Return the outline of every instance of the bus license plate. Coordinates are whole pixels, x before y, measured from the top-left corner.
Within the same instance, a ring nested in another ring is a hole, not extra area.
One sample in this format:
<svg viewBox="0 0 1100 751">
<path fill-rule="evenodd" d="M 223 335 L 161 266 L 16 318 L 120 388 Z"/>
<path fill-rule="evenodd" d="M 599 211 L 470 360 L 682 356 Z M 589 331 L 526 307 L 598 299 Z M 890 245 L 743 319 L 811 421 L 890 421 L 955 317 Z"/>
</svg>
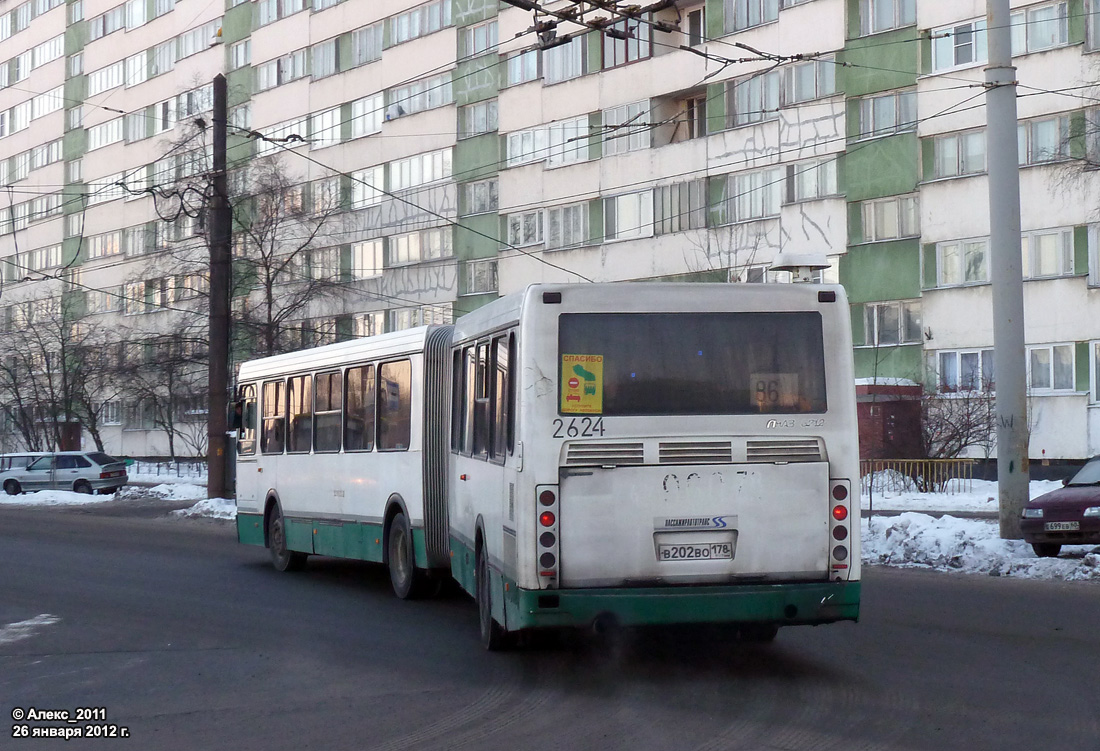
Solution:
<svg viewBox="0 0 1100 751">
<path fill-rule="evenodd" d="M 1044 528 L 1047 531 L 1079 531 L 1080 527 L 1080 523 L 1076 521 L 1070 522 L 1049 522 L 1045 523 Z"/>
<path fill-rule="evenodd" d="M 728 560 L 733 558 L 733 547 L 731 543 L 726 542 L 722 543 L 692 544 L 658 544 L 658 556 L 660 561 L 681 560 L 719 560 L 724 559 Z"/>
</svg>

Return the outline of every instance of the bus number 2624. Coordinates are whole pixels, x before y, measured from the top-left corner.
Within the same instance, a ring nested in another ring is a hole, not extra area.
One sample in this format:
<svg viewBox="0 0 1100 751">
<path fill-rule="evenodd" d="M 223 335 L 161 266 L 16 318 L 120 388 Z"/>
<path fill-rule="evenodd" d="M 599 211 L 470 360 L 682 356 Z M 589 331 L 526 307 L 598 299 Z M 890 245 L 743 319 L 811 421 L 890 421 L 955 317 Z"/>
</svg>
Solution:
<svg viewBox="0 0 1100 751">
<path fill-rule="evenodd" d="M 557 418 L 553 420 L 554 429 L 553 438 L 568 438 L 604 436 L 604 428 L 602 418 L 581 417 L 583 418 L 572 418 L 567 421 Z"/>
</svg>

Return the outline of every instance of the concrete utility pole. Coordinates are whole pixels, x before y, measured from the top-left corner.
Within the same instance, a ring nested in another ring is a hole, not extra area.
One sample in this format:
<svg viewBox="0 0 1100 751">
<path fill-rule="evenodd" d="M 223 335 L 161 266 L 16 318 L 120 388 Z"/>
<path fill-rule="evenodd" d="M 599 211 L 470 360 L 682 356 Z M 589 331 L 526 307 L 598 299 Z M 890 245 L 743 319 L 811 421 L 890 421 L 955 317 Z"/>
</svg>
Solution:
<svg viewBox="0 0 1100 751">
<path fill-rule="evenodd" d="M 1000 536 L 1006 539 L 1020 539 L 1019 518 L 1028 499 L 1029 470 L 1024 315 L 1021 252 L 1021 230 L 1015 69 L 1012 64 L 1009 0 L 987 0 L 988 65 L 986 69 L 987 147 L 989 193 L 991 277 L 993 295 L 994 341 Z"/>
<path fill-rule="evenodd" d="M 208 498 L 226 497 L 226 436 L 228 421 L 229 297 L 231 266 L 231 210 L 228 198 L 227 171 L 227 88 L 225 76 L 219 73 L 213 80 L 213 168 L 212 183 L 213 193 L 209 208 L 209 234 L 210 272 L 209 298 L 208 441 Z"/>
</svg>

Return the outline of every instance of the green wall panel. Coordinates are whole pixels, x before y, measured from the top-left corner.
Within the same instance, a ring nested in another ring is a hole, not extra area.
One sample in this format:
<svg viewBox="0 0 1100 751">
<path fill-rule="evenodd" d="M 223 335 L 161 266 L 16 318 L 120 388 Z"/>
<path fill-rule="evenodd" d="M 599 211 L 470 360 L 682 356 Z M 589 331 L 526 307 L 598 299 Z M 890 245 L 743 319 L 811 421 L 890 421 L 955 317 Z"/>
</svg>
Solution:
<svg viewBox="0 0 1100 751">
<path fill-rule="evenodd" d="M 851 312 L 851 322 L 853 343 L 858 345 L 864 343 L 866 338 L 865 329 L 865 319 L 864 315 L 865 306 L 862 304 L 854 304 L 850 306 Z"/>
<path fill-rule="evenodd" d="M 1084 0 L 1069 0 L 1067 9 L 1068 21 L 1068 39 L 1071 44 L 1079 44 L 1084 42 L 1086 37 L 1086 10 Z"/>
<path fill-rule="evenodd" d="M 473 311 L 497 299 L 498 295 L 495 293 L 486 293 L 488 294 L 470 295 L 462 295 L 459 299 L 455 301 L 453 309 L 454 316 L 457 317 Z M 462 289 L 459 293 L 462 294 Z"/>
<path fill-rule="evenodd" d="M 905 133 L 860 143 L 848 149 L 846 156 L 845 182 L 841 190 L 850 201 L 855 201 L 908 193 L 915 190 L 919 181 L 918 166 L 918 141 L 915 133 Z"/>
<path fill-rule="evenodd" d="M 929 243 L 922 246 L 922 281 L 924 289 L 934 289 L 937 285 L 938 277 L 936 245 L 933 243 Z"/>
<path fill-rule="evenodd" d="M 81 157 L 87 151 L 87 131 L 82 128 L 66 131 L 63 137 L 63 157 L 67 162 Z"/>
<path fill-rule="evenodd" d="M 468 181 L 491 176 L 498 171 L 503 154 L 503 139 L 495 133 L 491 133 L 459 141 L 454 150 L 453 174 L 456 180 Z"/>
<path fill-rule="evenodd" d="M 854 354 L 855 377 L 860 378 L 907 378 L 920 383 L 924 381 L 923 364 L 923 351 L 920 345 L 906 345 L 902 346 L 872 347 L 855 348 Z"/>
<path fill-rule="evenodd" d="M 251 66 L 245 66 L 238 69 L 231 71 L 226 75 L 227 95 L 227 106 L 231 108 L 242 104 L 251 98 L 253 75 Z"/>
<path fill-rule="evenodd" d="M 604 224 L 603 203 L 601 199 L 597 198 L 589 201 L 589 223 L 588 238 L 589 244 L 601 244 L 605 233 Z"/>
<path fill-rule="evenodd" d="M 708 226 L 713 227 L 721 226 L 727 223 L 727 200 L 728 180 L 725 175 L 707 178 L 708 222 Z"/>
<path fill-rule="evenodd" d="M 86 75 L 77 75 L 79 76 L 68 77 L 65 81 L 63 90 L 67 105 L 74 105 L 86 99 L 87 83 Z"/>
<path fill-rule="evenodd" d="M 935 176 L 935 141 L 933 137 L 920 139 L 921 161 L 921 179 L 926 180 L 932 180 Z"/>
<path fill-rule="evenodd" d="M 474 24 L 497 15 L 499 7 L 498 0 L 452 0 L 452 20 L 455 26 L 460 27 Z"/>
<path fill-rule="evenodd" d="M 726 115 L 725 82 L 708 84 L 706 91 L 706 121 L 707 133 L 715 133 L 726 129 Z"/>
<path fill-rule="evenodd" d="M 242 40 L 248 37 L 252 30 L 252 3 L 245 3 L 226 10 L 223 17 L 221 42 L 227 46 L 226 54 L 228 55 L 228 45 Z"/>
<path fill-rule="evenodd" d="M 706 36 L 711 39 L 717 39 L 725 35 L 724 22 L 724 0 L 706 0 L 705 7 L 705 14 Z"/>
<path fill-rule="evenodd" d="M 600 71 L 602 69 L 603 49 L 602 45 L 603 35 L 595 32 L 588 32 L 585 37 L 587 46 L 587 61 L 586 72 L 593 73 Z"/>
<path fill-rule="evenodd" d="M 496 213 L 462 217 L 458 218 L 458 226 L 454 228 L 453 243 L 456 258 L 460 260 L 491 258 L 497 255 L 502 244 L 500 237 L 501 220 Z"/>
<path fill-rule="evenodd" d="M 1088 274 L 1088 267 L 1089 263 L 1088 254 L 1088 226 L 1076 226 L 1074 230 L 1074 274 L 1078 276 L 1083 276 Z"/>
<path fill-rule="evenodd" d="M 852 247 L 840 259 L 840 277 L 847 291 L 850 302 L 856 303 L 917 298 L 920 294 L 920 247 L 917 238 Z"/>
<path fill-rule="evenodd" d="M 861 203 L 851 202 L 847 204 L 848 222 L 848 244 L 853 245 L 858 244 L 863 242 L 862 214 Z"/>
<path fill-rule="evenodd" d="M 1076 342 L 1075 346 L 1076 390 L 1080 392 L 1087 392 L 1090 388 L 1090 375 L 1089 346 L 1089 342 Z"/>
<path fill-rule="evenodd" d="M 457 64 L 452 79 L 455 105 L 461 106 L 494 97 L 499 93 L 500 85 L 501 66 L 499 55 L 487 54 Z"/>
<path fill-rule="evenodd" d="M 837 54 L 837 61 L 847 64 L 837 69 L 837 87 L 848 96 L 853 97 L 905 87 L 915 86 L 919 69 L 920 45 L 915 42 L 919 36 L 915 28 L 910 27 L 848 41 L 844 49 Z"/>
<path fill-rule="evenodd" d="M 71 55 L 83 49 L 87 43 L 88 39 L 87 23 L 82 21 L 70 25 L 65 29 L 64 48 L 64 53 L 66 56 Z"/>
</svg>

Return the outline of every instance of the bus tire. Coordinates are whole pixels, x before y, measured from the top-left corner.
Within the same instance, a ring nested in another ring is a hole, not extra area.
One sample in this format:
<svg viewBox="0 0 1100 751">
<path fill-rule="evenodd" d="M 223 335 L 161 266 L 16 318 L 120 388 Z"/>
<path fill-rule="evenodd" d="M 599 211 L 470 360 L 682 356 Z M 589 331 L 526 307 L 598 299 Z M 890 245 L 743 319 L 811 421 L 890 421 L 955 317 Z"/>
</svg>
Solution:
<svg viewBox="0 0 1100 751">
<path fill-rule="evenodd" d="M 776 637 L 780 626 L 769 623 L 751 623 L 749 624 L 743 624 L 739 629 L 739 634 L 742 641 L 756 643 L 771 643 Z"/>
<path fill-rule="evenodd" d="M 275 569 L 282 572 L 288 572 L 301 571 L 305 566 L 307 554 L 301 552 L 288 550 L 286 545 L 285 520 L 282 514 L 280 505 L 275 503 L 268 518 L 267 536 L 272 563 Z"/>
<path fill-rule="evenodd" d="M 483 547 L 479 547 L 476 554 L 476 600 L 479 616 L 480 640 L 487 651 L 500 651 L 508 648 L 511 644 L 508 634 L 492 616 L 492 610 L 491 579 L 486 555 Z"/>
<path fill-rule="evenodd" d="M 416 571 L 412 535 L 406 517 L 399 511 L 391 520 L 387 538 L 387 564 L 392 587 L 395 595 L 401 599 L 414 599 L 418 594 L 418 575 Z"/>
</svg>

